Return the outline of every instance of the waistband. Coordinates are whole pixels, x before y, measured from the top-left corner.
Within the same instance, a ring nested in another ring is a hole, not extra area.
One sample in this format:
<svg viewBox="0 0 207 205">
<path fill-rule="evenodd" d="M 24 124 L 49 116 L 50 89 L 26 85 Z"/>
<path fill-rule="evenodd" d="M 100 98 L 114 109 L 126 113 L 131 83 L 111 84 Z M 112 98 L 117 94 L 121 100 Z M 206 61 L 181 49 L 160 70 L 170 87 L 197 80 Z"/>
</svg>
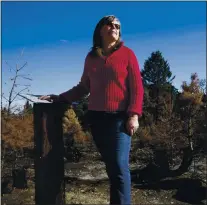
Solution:
<svg viewBox="0 0 207 205">
<path fill-rule="evenodd" d="M 126 114 L 126 112 L 124 111 L 98 111 L 88 110 L 89 113 L 93 115 L 104 116 L 125 116 Z"/>
</svg>

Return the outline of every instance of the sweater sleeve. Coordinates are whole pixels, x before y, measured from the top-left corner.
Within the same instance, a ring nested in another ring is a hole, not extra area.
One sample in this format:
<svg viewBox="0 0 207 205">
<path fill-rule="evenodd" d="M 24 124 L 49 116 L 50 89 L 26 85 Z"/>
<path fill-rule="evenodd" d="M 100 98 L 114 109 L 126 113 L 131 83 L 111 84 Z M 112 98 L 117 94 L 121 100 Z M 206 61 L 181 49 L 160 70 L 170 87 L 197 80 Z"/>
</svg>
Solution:
<svg viewBox="0 0 207 205">
<path fill-rule="evenodd" d="M 129 93 L 130 91 L 129 105 L 127 111 L 128 114 L 134 113 L 132 114 L 138 114 L 140 117 L 142 114 L 142 109 L 144 90 L 142 80 L 142 79 L 139 66 L 138 61 L 133 51 L 131 50 L 130 49 L 129 56 L 128 74 L 129 80 Z"/>
<path fill-rule="evenodd" d="M 59 97 L 60 101 L 70 103 L 80 100 L 80 98 L 84 96 L 85 95 L 89 94 L 90 90 L 90 84 L 88 75 L 89 61 L 89 56 L 87 55 L 85 59 L 84 66 L 84 68 L 82 76 L 80 81 L 77 85 L 73 87 L 69 90 L 60 94 Z"/>
</svg>

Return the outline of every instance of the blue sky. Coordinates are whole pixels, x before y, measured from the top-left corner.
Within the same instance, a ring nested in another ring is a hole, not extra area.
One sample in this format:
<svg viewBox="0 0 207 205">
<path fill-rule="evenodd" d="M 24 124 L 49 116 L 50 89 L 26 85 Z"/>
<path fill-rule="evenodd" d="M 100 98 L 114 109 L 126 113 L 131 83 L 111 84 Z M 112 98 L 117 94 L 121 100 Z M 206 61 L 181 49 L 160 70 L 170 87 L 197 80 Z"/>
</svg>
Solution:
<svg viewBox="0 0 207 205">
<path fill-rule="evenodd" d="M 169 62 L 172 72 L 176 77 L 173 84 L 179 89 L 183 80 L 189 81 L 191 73 L 197 72 L 200 78 L 206 78 L 206 2 L 2 2 L 2 91 L 8 94 L 9 84 L 5 85 L 3 83 L 8 81 L 10 74 L 6 61 L 13 66 L 17 63 L 21 64 L 27 60 L 28 66 L 23 70 L 25 74 L 30 74 L 34 80 L 29 83 L 31 84 L 30 93 L 37 94 L 47 94 L 51 93 L 58 94 L 71 88 L 79 82 L 83 69 L 84 59 L 92 45 L 92 36 L 96 24 L 104 15 L 114 14 L 120 19 L 122 26 L 122 38 L 126 46 L 133 49 L 139 61 L 140 67 L 142 69 L 145 61 L 153 51 L 160 50 L 163 54 L 164 58 Z M 17 59 L 24 48 L 24 54 L 20 60 Z M 27 84 L 25 80 L 19 83 Z"/>
</svg>

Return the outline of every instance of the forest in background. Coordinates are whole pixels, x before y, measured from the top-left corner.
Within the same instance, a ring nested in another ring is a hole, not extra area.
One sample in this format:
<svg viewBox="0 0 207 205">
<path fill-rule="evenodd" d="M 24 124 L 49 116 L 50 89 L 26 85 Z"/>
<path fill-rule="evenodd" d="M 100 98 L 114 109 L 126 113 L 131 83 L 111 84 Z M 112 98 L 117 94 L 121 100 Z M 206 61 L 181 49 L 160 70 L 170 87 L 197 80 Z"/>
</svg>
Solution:
<svg viewBox="0 0 207 205">
<path fill-rule="evenodd" d="M 187 171 L 192 162 L 193 158 L 199 156 L 206 156 L 207 134 L 206 124 L 207 122 L 207 111 L 206 104 L 207 100 L 206 93 L 206 79 L 202 79 L 203 76 L 198 76 L 196 72 L 189 75 L 189 79 L 184 79 L 180 91 L 173 86 L 173 80 L 177 77 L 171 72 L 169 63 L 165 59 L 160 51 L 156 51 L 151 53 L 150 57 L 146 60 L 141 71 L 144 87 L 144 93 L 143 116 L 139 119 L 140 127 L 132 138 L 132 147 L 130 160 L 134 162 L 139 161 L 141 155 L 146 159 L 149 165 L 154 164 L 157 168 L 160 175 L 164 174 L 179 165 L 177 171 L 170 174 L 178 175 Z M 1 166 L 4 171 L 8 156 L 13 158 L 14 162 L 20 155 L 22 156 L 32 151 L 34 147 L 33 112 L 33 108 L 27 99 L 25 104 L 24 109 L 17 113 L 14 113 L 11 108 L 14 103 L 17 96 L 21 96 L 25 90 L 15 91 L 18 87 L 17 81 L 20 71 L 22 71 L 26 64 L 17 69 L 13 78 L 11 78 L 12 88 L 7 99 L 5 95 L 1 96 L 8 101 L 8 107 L 1 107 L 2 125 L 2 133 L 1 146 L 2 162 Z M 92 141 L 90 130 L 86 122 L 88 98 L 89 97 L 85 96 L 71 108 L 69 105 L 67 114 L 63 118 L 63 126 L 66 150 L 65 157 L 78 161 L 78 145 L 82 144 L 85 146 Z"/>
</svg>

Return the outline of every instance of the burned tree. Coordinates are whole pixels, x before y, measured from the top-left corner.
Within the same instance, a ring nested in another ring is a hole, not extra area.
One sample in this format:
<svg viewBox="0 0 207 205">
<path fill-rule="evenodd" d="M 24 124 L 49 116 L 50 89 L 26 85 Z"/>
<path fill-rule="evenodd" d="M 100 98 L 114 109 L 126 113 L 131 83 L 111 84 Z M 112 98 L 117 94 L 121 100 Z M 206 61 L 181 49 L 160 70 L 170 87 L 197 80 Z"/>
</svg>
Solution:
<svg viewBox="0 0 207 205">
<path fill-rule="evenodd" d="M 32 81 L 32 79 L 28 76 L 31 74 L 25 74 L 23 73 L 23 69 L 27 66 L 27 62 L 25 62 L 21 65 L 18 64 L 20 63 L 16 63 L 15 68 L 8 63 L 8 61 L 5 61 L 5 63 L 9 69 L 9 71 L 11 74 L 10 78 L 9 76 L 9 81 L 4 82 L 3 89 L 5 89 L 4 86 L 8 88 L 9 90 L 7 94 L 4 90 L 3 92 L 2 94 L 2 98 L 6 101 L 7 107 L 7 114 L 10 115 L 12 110 L 16 107 L 14 105 L 12 108 L 12 106 L 16 100 L 21 99 L 22 99 L 21 94 L 25 93 L 23 92 L 25 91 L 29 92 L 29 87 L 32 85 L 25 83 L 23 81 L 19 83 L 20 79 L 22 79 L 26 81 Z M 23 55 L 23 49 L 20 56 L 20 59 Z M 7 69 L 6 73 L 8 71 Z M 7 87 L 11 87 L 9 88 Z"/>
</svg>

